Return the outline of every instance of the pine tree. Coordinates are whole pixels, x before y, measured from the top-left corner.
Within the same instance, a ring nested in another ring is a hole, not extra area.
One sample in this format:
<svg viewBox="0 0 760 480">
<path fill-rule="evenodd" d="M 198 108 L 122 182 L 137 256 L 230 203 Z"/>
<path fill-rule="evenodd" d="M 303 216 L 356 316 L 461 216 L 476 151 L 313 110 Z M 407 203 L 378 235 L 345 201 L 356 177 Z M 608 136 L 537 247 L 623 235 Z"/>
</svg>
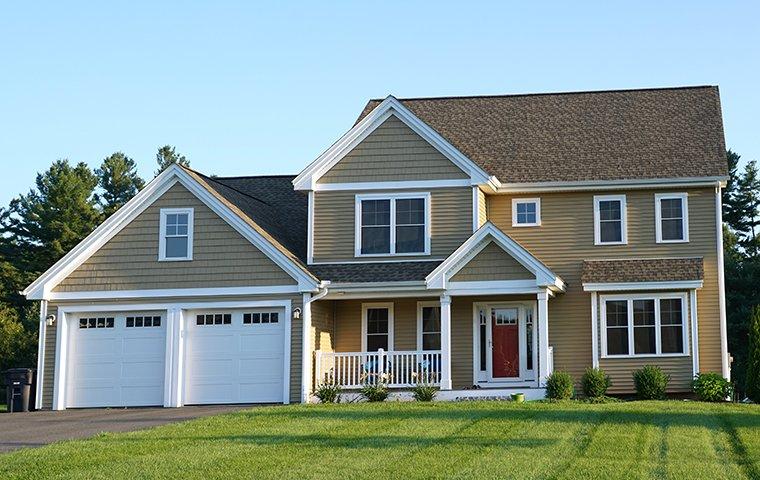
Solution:
<svg viewBox="0 0 760 480">
<path fill-rule="evenodd" d="M 749 323 L 749 348 L 745 386 L 747 396 L 756 403 L 760 403 L 760 306 L 756 306 L 752 311 Z"/>
<path fill-rule="evenodd" d="M 737 230 L 740 245 L 744 248 L 749 257 L 757 257 L 758 253 L 758 248 L 757 229 L 760 224 L 760 178 L 755 161 L 751 161 L 746 166 L 743 175 L 738 179 L 736 187 L 736 194 L 734 200 L 734 210 L 733 214 L 738 218 Z"/>
<path fill-rule="evenodd" d="M 121 152 L 116 152 L 104 159 L 101 167 L 95 170 L 99 185 L 103 192 L 95 197 L 101 208 L 106 218 L 116 211 L 128 201 L 146 184 L 138 175 L 136 169 L 136 162 Z"/>
<path fill-rule="evenodd" d="M 159 167 L 155 174 L 157 175 L 167 168 L 171 165 L 176 163 L 182 166 L 189 167 L 190 164 L 184 155 L 177 154 L 174 146 L 166 145 L 159 148 L 156 157 L 157 163 Z"/>
<path fill-rule="evenodd" d="M 741 227 L 742 213 L 739 207 L 736 203 L 737 185 L 740 178 L 738 170 L 738 164 L 741 156 L 729 149 L 727 152 L 727 158 L 729 177 L 726 183 L 726 187 L 722 191 L 723 219 L 726 224 L 734 231 L 738 231 Z"/>
</svg>

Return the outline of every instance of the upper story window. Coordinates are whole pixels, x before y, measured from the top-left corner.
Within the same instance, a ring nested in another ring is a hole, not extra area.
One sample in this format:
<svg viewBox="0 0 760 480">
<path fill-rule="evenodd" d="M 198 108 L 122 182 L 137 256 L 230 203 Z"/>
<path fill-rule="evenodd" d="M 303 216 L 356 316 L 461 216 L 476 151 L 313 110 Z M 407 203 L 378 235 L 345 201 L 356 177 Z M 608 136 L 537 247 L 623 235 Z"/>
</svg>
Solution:
<svg viewBox="0 0 760 480">
<path fill-rule="evenodd" d="M 518 198 L 512 200 L 512 227 L 522 227 L 539 226 L 541 225 L 540 202 L 540 198 L 533 198 L 517 199 Z"/>
<path fill-rule="evenodd" d="M 160 217 L 159 261 L 173 261 L 192 260 L 193 236 L 193 208 L 173 208 L 171 209 L 161 209 Z"/>
<path fill-rule="evenodd" d="M 413 193 L 415 194 L 373 195 L 356 195 L 356 237 L 355 252 L 356 256 L 413 255 L 428 255 L 430 251 L 429 221 L 430 215 L 430 193 Z"/>
<path fill-rule="evenodd" d="M 629 356 L 687 355 L 686 316 L 686 305 L 685 294 L 662 294 L 660 295 L 639 295 L 615 297 L 602 297 L 602 352 L 604 357 Z"/>
<path fill-rule="evenodd" d="M 668 194 L 655 194 L 655 201 L 656 243 L 669 243 L 688 242 L 688 218 L 687 193 L 670 193 Z"/>
<path fill-rule="evenodd" d="M 627 228 L 626 195 L 606 195 L 604 196 L 594 196 L 594 232 L 596 245 L 619 245 L 627 243 Z"/>
</svg>

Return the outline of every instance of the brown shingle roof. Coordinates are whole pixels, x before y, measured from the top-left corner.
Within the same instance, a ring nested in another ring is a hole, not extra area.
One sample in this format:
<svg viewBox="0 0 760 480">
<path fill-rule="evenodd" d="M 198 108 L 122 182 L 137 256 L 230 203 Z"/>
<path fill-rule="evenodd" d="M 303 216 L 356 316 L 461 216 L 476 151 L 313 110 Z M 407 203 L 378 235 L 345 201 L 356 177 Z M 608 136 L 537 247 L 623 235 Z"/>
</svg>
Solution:
<svg viewBox="0 0 760 480">
<path fill-rule="evenodd" d="M 727 176 L 727 170 L 722 120 L 718 88 L 713 86 L 694 87 L 521 95 L 400 99 L 403 104 L 484 170 L 504 183 L 612 180 Z M 370 100 L 358 119 L 362 119 L 382 100 Z"/>
<path fill-rule="evenodd" d="M 582 272 L 582 283 L 621 283 L 644 282 L 677 281 L 703 280 L 703 259 L 699 257 L 686 258 L 634 259 L 606 260 L 588 260 L 584 261 Z"/>
</svg>

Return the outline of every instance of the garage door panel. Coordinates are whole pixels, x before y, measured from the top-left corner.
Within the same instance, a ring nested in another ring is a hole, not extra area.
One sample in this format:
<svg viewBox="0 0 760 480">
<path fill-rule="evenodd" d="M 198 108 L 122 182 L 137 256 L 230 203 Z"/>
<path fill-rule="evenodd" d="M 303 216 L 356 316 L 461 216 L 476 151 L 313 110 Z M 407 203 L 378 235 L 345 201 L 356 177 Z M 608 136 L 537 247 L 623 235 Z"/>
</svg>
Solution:
<svg viewBox="0 0 760 480">
<path fill-rule="evenodd" d="M 165 338 L 156 336 L 141 336 L 139 337 L 123 339 L 122 349 L 124 354 L 129 356 L 134 355 L 141 355 L 158 356 L 158 351 L 162 354 L 165 347 Z"/>
<path fill-rule="evenodd" d="M 120 349 L 120 340 L 112 336 L 105 336 L 99 337 L 91 332 L 87 332 L 84 336 L 80 337 L 74 347 L 75 353 L 81 357 L 95 355 L 99 355 L 112 356 L 114 352 Z"/>
</svg>

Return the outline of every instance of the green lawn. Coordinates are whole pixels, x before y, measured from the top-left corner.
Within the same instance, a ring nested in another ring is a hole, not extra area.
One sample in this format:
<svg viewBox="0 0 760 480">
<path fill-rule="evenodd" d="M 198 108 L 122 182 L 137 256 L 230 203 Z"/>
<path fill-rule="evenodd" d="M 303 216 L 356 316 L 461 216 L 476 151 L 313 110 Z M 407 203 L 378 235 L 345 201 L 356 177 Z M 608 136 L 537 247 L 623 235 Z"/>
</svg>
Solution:
<svg viewBox="0 0 760 480">
<path fill-rule="evenodd" d="M 0 478 L 174 478 L 405 478 L 700 478 L 719 479 L 760 478 L 760 407 L 752 405 L 710 405 L 690 401 L 614 403 L 610 404 L 469 402 L 359 404 L 260 408 L 125 434 L 104 434 L 88 440 L 67 442 L 0 455 Z"/>
</svg>

